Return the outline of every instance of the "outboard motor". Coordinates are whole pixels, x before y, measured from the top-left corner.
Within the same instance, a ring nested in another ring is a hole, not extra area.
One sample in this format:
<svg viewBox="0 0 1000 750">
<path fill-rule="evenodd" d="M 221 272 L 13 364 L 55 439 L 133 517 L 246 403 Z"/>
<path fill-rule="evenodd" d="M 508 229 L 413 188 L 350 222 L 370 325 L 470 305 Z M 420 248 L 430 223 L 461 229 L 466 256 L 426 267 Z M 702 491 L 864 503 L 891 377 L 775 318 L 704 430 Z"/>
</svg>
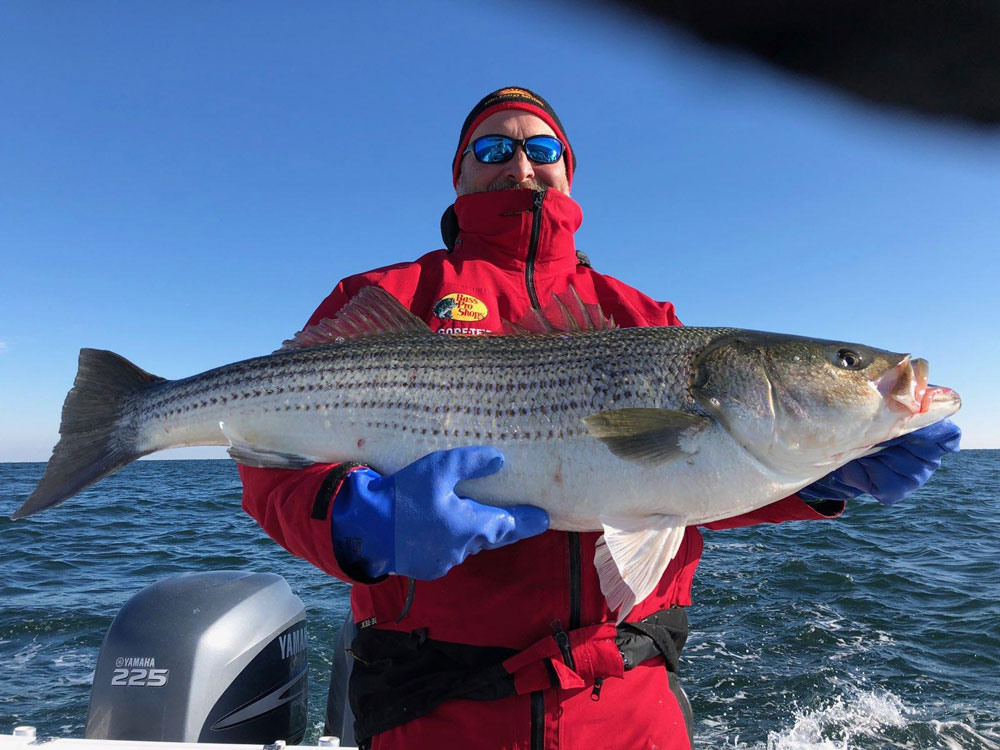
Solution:
<svg viewBox="0 0 1000 750">
<path fill-rule="evenodd" d="M 307 718 L 307 659 L 304 605 L 280 575 L 231 571 L 178 574 L 149 586 L 129 599 L 115 618 L 102 645 L 94 677 L 85 736 L 102 739 L 267 744 L 281 739 L 292 745 L 303 739 Z"/>
</svg>

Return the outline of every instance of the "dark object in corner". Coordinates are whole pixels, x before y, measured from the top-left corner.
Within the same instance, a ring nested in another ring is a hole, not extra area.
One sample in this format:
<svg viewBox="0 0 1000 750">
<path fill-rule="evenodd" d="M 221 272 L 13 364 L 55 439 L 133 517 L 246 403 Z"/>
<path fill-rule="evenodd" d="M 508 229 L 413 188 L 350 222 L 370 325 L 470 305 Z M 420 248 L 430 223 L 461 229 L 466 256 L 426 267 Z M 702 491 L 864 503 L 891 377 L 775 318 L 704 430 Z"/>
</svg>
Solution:
<svg viewBox="0 0 1000 750">
<path fill-rule="evenodd" d="M 837 0 L 830 2 L 803 2 L 799 0 L 613 0 L 608 4 L 629 7 L 689 31 L 705 41 L 751 53 L 783 69 L 813 78 L 871 101 L 929 115 L 955 117 L 980 125 L 1000 124 L 1000 2 L 990 0 Z"/>
</svg>

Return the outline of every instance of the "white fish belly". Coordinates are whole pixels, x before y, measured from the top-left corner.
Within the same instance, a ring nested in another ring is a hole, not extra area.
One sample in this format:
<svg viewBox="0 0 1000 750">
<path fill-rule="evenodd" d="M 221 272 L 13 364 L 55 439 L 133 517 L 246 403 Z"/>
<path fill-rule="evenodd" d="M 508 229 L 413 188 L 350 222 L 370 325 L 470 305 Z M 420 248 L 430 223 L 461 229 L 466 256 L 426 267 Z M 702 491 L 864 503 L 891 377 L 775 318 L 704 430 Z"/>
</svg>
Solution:
<svg viewBox="0 0 1000 750">
<path fill-rule="evenodd" d="M 753 461 L 725 433 L 701 440 L 696 454 L 679 457 L 660 466 L 642 466 L 618 457 L 596 439 L 584 439 L 573 445 L 553 445 L 538 449 L 516 446 L 502 447 L 506 460 L 503 470 L 494 476 L 460 483 L 458 490 L 482 502 L 494 504 L 525 502 L 545 508 L 551 516 L 553 529 L 601 531 L 601 518 L 609 516 L 639 518 L 666 515 L 679 517 L 688 525 L 704 523 L 745 513 L 787 496 L 812 480 L 777 477 Z"/>
<path fill-rule="evenodd" d="M 528 439 L 515 435 L 476 441 L 451 433 L 434 435 L 411 425 L 404 429 L 391 415 L 361 415 L 325 410 L 304 414 L 276 409 L 221 415 L 228 428 L 255 447 L 302 456 L 318 462 L 357 461 L 388 475 L 432 451 L 464 445 L 490 444 L 504 454 L 506 466 L 493 476 L 459 483 L 458 493 L 495 506 L 524 503 L 540 506 L 551 515 L 553 529 L 600 531 L 602 514 L 635 516 L 676 515 L 690 524 L 704 523 L 744 513 L 789 495 L 817 477 L 788 477 L 775 475 L 750 457 L 720 426 L 704 431 L 694 450 L 659 466 L 644 466 L 615 456 L 604 444 L 588 435 L 582 425 L 579 433 L 560 439 Z"/>
</svg>

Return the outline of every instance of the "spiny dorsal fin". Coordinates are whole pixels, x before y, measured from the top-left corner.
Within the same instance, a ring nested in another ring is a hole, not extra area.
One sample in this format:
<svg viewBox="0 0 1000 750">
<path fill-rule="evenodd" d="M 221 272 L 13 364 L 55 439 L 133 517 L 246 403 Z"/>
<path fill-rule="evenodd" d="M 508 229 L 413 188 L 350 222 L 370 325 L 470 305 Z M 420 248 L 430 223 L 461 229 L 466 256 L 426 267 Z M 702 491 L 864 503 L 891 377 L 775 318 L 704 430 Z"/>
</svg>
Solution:
<svg viewBox="0 0 1000 750">
<path fill-rule="evenodd" d="M 694 441 L 700 431 L 711 423 L 706 417 L 673 410 L 656 408 L 626 408 L 595 413 L 584 417 L 583 421 L 590 435 L 604 443 L 613 453 L 623 459 L 647 466 L 653 466 L 667 462 L 696 450 Z"/>
<path fill-rule="evenodd" d="M 308 326 L 282 345 L 281 350 L 304 348 L 333 343 L 344 339 L 392 333 L 430 333 L 431 329 L 423 321 L 408 310 L 391 294 L 378 287 L 364 287 L 332 318 L 325 318 L 314 325 Z"/>
<path fill-rule="evenodd" d="M 548 303 L 541 309 L 531 309 L 515 323 L 504 321 L 503 334 L 529 334 L 575 332 L 605 330 L 617 328 L 612 318 L 605 315 L 599 304 L 584 303 L 572 285 L 561 295 L 554 294 Z"/>
</svg>

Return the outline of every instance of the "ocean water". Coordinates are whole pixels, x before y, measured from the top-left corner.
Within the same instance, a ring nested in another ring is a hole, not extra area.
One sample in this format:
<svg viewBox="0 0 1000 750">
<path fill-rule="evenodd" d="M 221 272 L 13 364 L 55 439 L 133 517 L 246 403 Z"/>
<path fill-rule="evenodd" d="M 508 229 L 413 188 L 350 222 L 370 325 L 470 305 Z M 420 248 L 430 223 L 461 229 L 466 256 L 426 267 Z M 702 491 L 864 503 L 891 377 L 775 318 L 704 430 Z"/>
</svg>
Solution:
<svg viewBox="0 0 1000 750">
<path fill-rule="evenodd" d="M 844 750 L 856 748 L 1000 748 L 1000 534 L 1000 451 L 971 450 L 949 457 L 929 485 L 892 510 L 863 497 L 853 502 L 840 520 L 705 533 L 706 547 L 689 613 L 693 632 L 684 653 L 681 676 L 694 706 L 698 747 L 743 750 Z M 105 631 L 124 600 L 142 588 L 173 573 L 214 569 L 241 569 L 281 573 L 307 606 L 310 656 L 310 742 L 321 732 L 333 637 L 348 608 L 348 587 L 279 549 L 240 509 L 240 483 L 230 461 L 140 461 L 86 491 L 59 508 L 16 523 L 7 518 L 40 479 L 44 464 L 0 464 L 0 734 L 26 723 L 37 727 L 41 735 L 82 736 L 93 670 Z"/>
</svg>

